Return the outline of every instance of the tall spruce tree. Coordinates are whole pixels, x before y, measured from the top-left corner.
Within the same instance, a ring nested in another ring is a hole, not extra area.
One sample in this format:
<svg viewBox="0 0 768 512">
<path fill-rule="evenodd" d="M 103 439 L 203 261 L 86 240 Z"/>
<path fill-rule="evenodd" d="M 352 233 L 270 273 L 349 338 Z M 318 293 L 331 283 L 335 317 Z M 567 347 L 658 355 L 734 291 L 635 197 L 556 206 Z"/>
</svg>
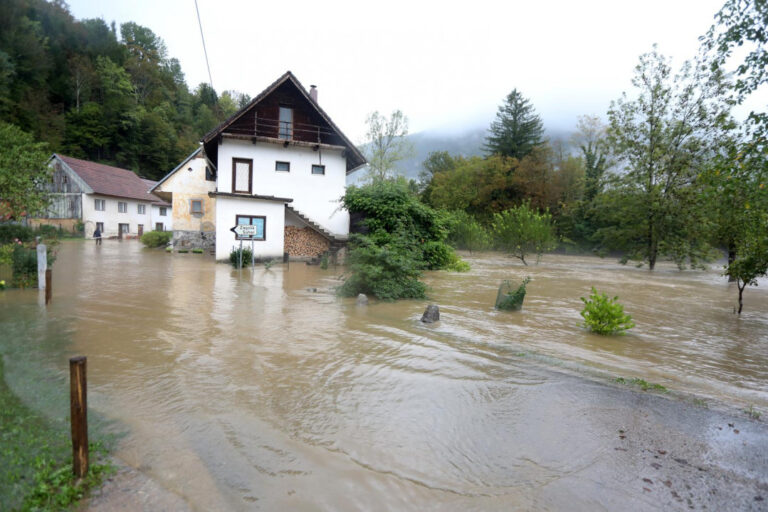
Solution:
<svg viewBox="0 0 768 512">
<path fill-rule="evenodd" d="M 506 98 L 504 104 L 499 107 L 495 120 L 491 125 L 484 147 L 490 155 L 494 154 L 521 159 L 529 154 L 535 146 L 542 144 L 544 140 L 543 136 L 544 132 L 543 123 L 528 99 L 525 98 L 515 88 Z"/>
</svg>

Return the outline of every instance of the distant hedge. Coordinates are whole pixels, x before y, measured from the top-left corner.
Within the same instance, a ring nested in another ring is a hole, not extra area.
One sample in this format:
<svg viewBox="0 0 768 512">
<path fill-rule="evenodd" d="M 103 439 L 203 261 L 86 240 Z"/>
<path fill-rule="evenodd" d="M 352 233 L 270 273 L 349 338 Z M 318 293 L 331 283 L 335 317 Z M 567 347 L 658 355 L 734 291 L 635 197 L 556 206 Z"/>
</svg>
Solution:
<svg viewBox="0 0 768 512">
<path fill-rule="evenodd" d="M 143 234 L 140 240 L 146 247 L 154 248 L 164 246 L 168 244 L 174 234 L 170 231 L 151 231 Z"/>
</svg>

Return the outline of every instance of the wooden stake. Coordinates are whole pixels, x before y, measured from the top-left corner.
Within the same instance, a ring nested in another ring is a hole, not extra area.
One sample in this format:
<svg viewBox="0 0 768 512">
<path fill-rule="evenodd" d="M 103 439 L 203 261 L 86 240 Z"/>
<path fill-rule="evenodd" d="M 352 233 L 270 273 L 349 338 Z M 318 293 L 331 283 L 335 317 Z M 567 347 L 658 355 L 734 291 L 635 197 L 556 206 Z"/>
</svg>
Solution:
<svg viewBox="0 0 768 512">
<path fill-rule="evenodd" d="M 87 360 L 85 356 L 78 356 L 70 359 L 70 389 L 71 411 L 71 431 L 73 451 L 73 473 L 78 477 L 83 477 L 87 474 L 89 462 L 88 431 L 87 424 L 87 383 L 86 364 Z"/>
<path fill-rule="evenodd" d="M 52 269 L 45 269 L 45 304 L 47 305 L 51 301 L 52 295 Z"/>
</svg>

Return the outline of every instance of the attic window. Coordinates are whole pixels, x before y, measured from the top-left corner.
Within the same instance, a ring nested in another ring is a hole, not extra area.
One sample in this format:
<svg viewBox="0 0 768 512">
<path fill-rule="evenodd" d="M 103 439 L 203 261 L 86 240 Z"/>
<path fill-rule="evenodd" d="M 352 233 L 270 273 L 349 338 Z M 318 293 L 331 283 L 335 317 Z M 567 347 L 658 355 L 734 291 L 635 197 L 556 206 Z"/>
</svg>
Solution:
<svg viewBox="0 0 768 512">
<path fill-rule="evenodd" d="M 278 138 L 288 140 L 292 139 L 293 129 L 293 110 L 292 108 L 280 106 L 279 109 L 279 129 Z"/>
<path fill-rule="evenodd" d="M 275 168 L 276 171 L 289 172 L 290 172 L 290 162 L 278 161 L 276 161 Z"/>
<path fill-rule="evenodd" d="M 193 214 L 203 214 L 203 201 L 200 199 L 191 199 L 190 202 L 190 212 Z"/>
<path fill-rule="evenodd" d="M 324 175 L 325 173 L 325 165 L 321 165 L 313 164 L 312 166 L 311 173 L 313 174 L 320 175 Z"/>
</svg>

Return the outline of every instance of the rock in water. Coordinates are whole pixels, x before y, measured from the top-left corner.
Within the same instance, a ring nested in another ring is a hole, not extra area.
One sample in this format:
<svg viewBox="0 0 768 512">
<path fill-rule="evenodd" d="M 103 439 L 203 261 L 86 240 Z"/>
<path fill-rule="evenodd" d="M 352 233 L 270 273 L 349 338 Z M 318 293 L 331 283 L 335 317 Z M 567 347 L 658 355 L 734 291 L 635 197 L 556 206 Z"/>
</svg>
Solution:
<svg viewBox="0 0 768 512">
<path fill-rule="evenodd" d="M 421 319 L 421 322 L 426 323 L 432 323 L 438 321 L 440 317 L 439 312 L 439 307 L 436 305 L 428 305 Z"/>
<path fill-rule="evenodd" d="M 367 305 L 368 303 L 368 299 L 366 295 L 362 293 L 361 293 L 357 296 L 356 303 L 359 305 Z"/>
</svg>

